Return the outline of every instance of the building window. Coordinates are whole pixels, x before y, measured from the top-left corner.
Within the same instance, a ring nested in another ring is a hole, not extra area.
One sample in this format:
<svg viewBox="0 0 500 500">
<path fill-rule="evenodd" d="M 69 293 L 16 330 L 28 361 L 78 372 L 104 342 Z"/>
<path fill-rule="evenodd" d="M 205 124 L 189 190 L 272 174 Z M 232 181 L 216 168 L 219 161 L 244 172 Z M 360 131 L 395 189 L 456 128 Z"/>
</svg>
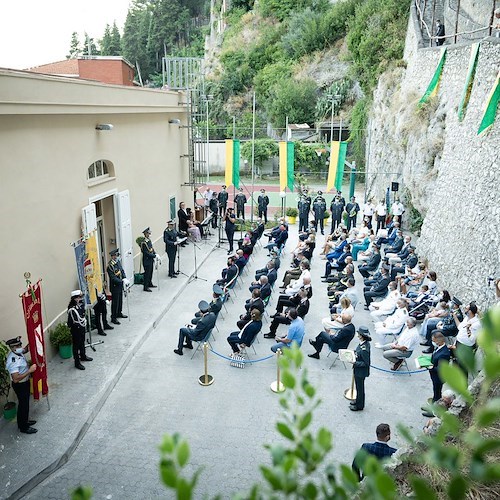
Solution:
<svg viewBox="0 0 500 500">
<path fill-rule="evenodd" d="M 112 162 L 105 160 L 97 160 L 88 167 L 87 177 L 87 181 L 91 184 L 98 183 L 106 180 L 110 178 L 114 177 L 114 168 Z"/>
</svg>

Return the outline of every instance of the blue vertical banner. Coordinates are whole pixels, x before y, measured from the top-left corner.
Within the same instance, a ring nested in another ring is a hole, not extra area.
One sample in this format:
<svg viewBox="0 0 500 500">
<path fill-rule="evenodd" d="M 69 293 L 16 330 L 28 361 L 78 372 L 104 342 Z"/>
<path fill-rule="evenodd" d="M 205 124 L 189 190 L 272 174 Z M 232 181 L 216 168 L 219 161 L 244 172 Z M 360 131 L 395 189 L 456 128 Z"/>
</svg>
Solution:
<svg viewBox="0 0 500 500">
<path fill-rule="evenodd" d="M 74 248 L 76 261 L 77 271 L 78 276 L 79 288 L 84 293 L 86 305 L 90 305 L 90 297 L 89 297 L 87 281 L 85 277 L 85 270 L 86 252 L 85 241 L 80 241 L 74 244 Z"/>
</svg>

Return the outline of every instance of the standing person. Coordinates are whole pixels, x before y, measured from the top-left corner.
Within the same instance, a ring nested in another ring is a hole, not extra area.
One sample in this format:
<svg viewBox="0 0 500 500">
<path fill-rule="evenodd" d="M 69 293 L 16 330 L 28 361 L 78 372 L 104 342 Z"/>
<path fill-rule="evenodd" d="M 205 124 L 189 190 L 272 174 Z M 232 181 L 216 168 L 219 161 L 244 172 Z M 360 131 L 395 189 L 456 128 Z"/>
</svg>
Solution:
<svg viewBox="0 0 500 500">
<path fill-rule="evenodd" d="M 223 185 L 222 188 L 217 197 L 219 208 L 219 216 L 222 216 L 221 217 L 226 213 L 228 200 L 228 193 L 226 190 L 226 185 Z"/>
<path fill-rule="evenodd" d="M 239 188 L 239 192 L 236 195 L 234 199 L 234 203 L 236 206 L 237 213 L 236 211 L 237 218 L 241 218 L 245 221 L 245 204 L 247 203 L 247 199 L 244 193 L 243 192 L 243 188 Z"/>
<path fill-rule="evenodd" d="M 381 199 L 377 206 L 376 205 L 375 211 L 377 223 L 377 232 L 381 229 L 385 229 L 386 225 L 387 208 L 385 202 L 385 200 Z"/>
<path fill-rule="evenodd" d="M 372 199 L 370 199 L 364 204 L 363 211 L 363 218 L 366 222 L 369 229 L 372 229 L 373 216 L 375 212 L 375 207 L 372 201 Z"/>
<path fill-rule="evenodd" d="M 399 198 L 397 199 L 396 199 L 392 205 L 391 210 L 393 217 L 394 221 L 398 221 L 400 225 L 401 228 L 402 226 L 402 215 L 404 214 L 405 210 L 405 209 L 404 205 L 400 202 Z"/>
<path fill-rule="evenodd" d="M 21 336 L 5 341 L 11 351 L 6 358 L 6 369 L 10 375 L 13 389 L 18 399 L 17 424 L 20 432 L 28 434 L 34 434 L 38 429 L 31 427 L 37 423 L 35 420 L 29 420 L 30 382 L 29 383 L 30 375 L 36 371 L 36 364 L 29 366 L 25 356 L 29 349 L 29 345 L 22 349 L 22 345 Z"/>
<path fill-rule="evenodd" d="M 205 217 L 207 217 L 209 213 L 209 208 L 210 200 L 212 199 L 213 191 L 207 186 L 203 194 L 204 204 L 205 213 Z"/>
<path fill-rule="evenodd" d="M 350 411 L 363 411 L 365 404 L 365 378 L 369 376 L 370 370 L 370 343 L 371 339 L 368 328 L 364 326 L 360 326 L 358 329 L 358 337 L 360 342 L 355 351 L 355 360 L 353 364 L 354 379 L 356 390 L 356 400 L 350 403 Z"/>
<path fill-rule="evenodd" d="M 118 248 L 109 252 L 111 257 L 107 267 L 107 271 L 109 279 L 109 286 L 111 294 L 111 321 L 113 324 L 120 325 L 118 318 L 127 318 L 127 316 L 122 314 L 124 280 L 126 279 L 125 273 L 121 264 L 118 258 L 120 256 Z"/>
<path fill-rule="evenodd" d="M 67 323 L 71 331 L 73 355 L 75 367 L 80 370 L 85 370 L 85 367 L 81 363 L 81 361 L 92 361 L 93 358 L 86 356 L 85 349 L 85 335 L 87 322 L 85 314 L 85 307 L 83 297 L 83 292 L 80 290 L 75 290 L 71 292 L 71 298 L 68 307 L 68 318 Z"/>
<path fill-rule="evenodd" d="M 260 192 L 261 193 L 258 198 L 258 217 L 260 218 L 264 218 L 264 221 L 266 225 L 267 223 L 267 211 L 269 203 L 269 197 L 264 193 L 266 193 L 265 189 L 261 189 Z"/>
<path fill-rule="evenodd" d="M 114 328 L 107 321 L 107 303 L 106 305 L 107 298 L 104 292 L 97 294 L 97 299 L 96 303 L 93 308 L 95 315 L 96 326 L 98 333 L 98 335 L 105 336 L 107 335 L 104 330 L 113 330 Z"/>
<path fill-rule="evenodd" d="M 445 40 L 445 28 L 444 24 L 442 24 L 440 20 L 436 20 L 436 35 L 435 33 L 436 40 L 436 46 L 442 46 Z"/>
<path fill-rule="evenodd" d="M 163 237 L 166 247 L 166 251 L 168 258 L 169 270 L 167 275 L 171 278 L 177 278 L 175 270 L 175 258 L 176 258 L 178 242 L 177 243 L 178 234 L 174 227 L 173 219 L 167 222 L 167 227 L 164 232 Z"/>
<path fill-rule="evenodd" d="M 351 197 L 350 203 L 347 204 L 345 208 L 347 212 L 347 229 L 348 231 L 352 228 L 356 227 L 357 223 L 357 215 L 360 210 L 360 206 L 359 205 L 356 201 L 355 196 Z"/>
<path fill-rule="evenodd" d="M 212 211 L 212 217 L 211 224 L 213 229 L 217 228 L 218 226 L 217 221 L 218 223 L 218 202 L 217 193 L 213 191 L 212 197 L 209 204 L 209 209 L 211 213 Z"/>
<path fill-rule="evenodd" d="M 235 223 L 236 219 L 234 213 L 234 208 L 228 208 L 225 213 L 224 217 L 225 225 L 225 230 L 229 245 L 229 249 L 227 253 L 229 255 L 233 253 L 233 244 L 235 229 Z"/>
<path fill-rule="evenodd" d="M 299 216 L 299 232 L 306 231 L 309 225 L 309 217 L 310 205 L 307 201 L 306 196 L 302 195 L 299 200 L 297 205 Z"/>
<path fill-rule="evenodd" d="M 342 214 L 344 210 L 344 206 L 339 195 L 336 195 L 332 201 L 330 207 L 331 214 L 332 220 L 331 230 L 330 234 L 333 234 L 335 230 L 341 223 L 342 218 Z"/>
<path fill-rule="evenodd" d="M 324 218 L 326 210 L 326 202 L 323 196 L 322 191 L 318 191 L 318 196 L 314 200 L 312 209 L 314 214 L 314 223 L 315 231 L 317 231 L 318 223 L 319 222 L 320 229 L 322 234 L 324 234 Z"/>
<path fill-rule="evenodd" d="M 154 259 L 156 258 L 156 253 L 153 247 L 152 243 L 150 239 L 151 231 L 149 227 L 143 231 L 144 239 L 141 245 L 142 258 L 144 270 L 144 278 L 143 291 L 151 292 L 150 288 L 156 288 L 156 286 L 152 284 L 153 266 Z"/>
<path fill-rule="evenodd" d="M 432 402 L 438 401 L 442 396 L 442 388 L 444 384 L 439 375 L 438 369 L 440 362 L 449 363 L 451 355 L 450 351 L 446 345 L 444 334 L 435 331 L 432 336 L 432 343 L 434 347 L 434 350 L 431 357 L 431 364 L 428 368 L 433 387 L 433 393 Z"/>
<path fill-rule="evenodd" d="M 190 214 L 186 208 L 184 201 L 179 204 L 179 209 L 177 213 L 178 219 L 179 228 L 179 232 L 185 233 L 185 236 L 188 236 L 188 231 L 189 227 L 188 222 L 191 218 Z M 183 246 L 187 245 L 187 242 L 185 242 L 181 245 Z"/>
</svg>

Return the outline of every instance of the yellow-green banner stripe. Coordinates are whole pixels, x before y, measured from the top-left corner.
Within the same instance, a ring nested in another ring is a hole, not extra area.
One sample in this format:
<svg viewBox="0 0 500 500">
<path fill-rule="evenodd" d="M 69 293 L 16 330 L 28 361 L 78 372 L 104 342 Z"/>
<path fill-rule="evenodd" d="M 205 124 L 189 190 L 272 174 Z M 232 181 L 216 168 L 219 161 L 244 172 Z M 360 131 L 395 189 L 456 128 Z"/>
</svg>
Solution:
<svg viewBox="0 0 500 500">
<path fill-rule="evenodd" d="M 439 84 L 441 79 L 442 73 L 446 58 L 446 46 L 441 51 L 441 57 L 433 77 L 425 93 L 419 101 L 419 105 L 425 104 L 430 97 L 434 97 L 437 93 L 439 88 Z"/>
<path fill-rule="evenodd" d="M 458 108 L 458 118 L 460 122 L 464 119 L 466 110 L 468 105 L 473 85 L 478 58 L 480 43 L 476 43 L 471 46 L 471 53 L 467 75 L 464 88 L 462 95 L 461 101 Z"/>
<path fill-rule="evenodd" d="M 490 93 L 488 98 L 480 125 L 478 131 L 478 135 L 482 135 L 494 124 L 496 117 L 498 105 L 500 97 L 500 71 L 497 76 L 496 80 Z"/>
</svg>

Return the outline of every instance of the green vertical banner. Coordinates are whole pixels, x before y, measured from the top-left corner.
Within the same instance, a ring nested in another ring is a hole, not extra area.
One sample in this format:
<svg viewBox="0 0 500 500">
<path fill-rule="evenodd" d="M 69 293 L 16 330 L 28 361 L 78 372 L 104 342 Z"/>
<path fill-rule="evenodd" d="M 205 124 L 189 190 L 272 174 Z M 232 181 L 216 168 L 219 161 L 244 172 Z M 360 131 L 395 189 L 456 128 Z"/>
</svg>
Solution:
<svg viewBox="0 0 500 500">
<path fill-rule="evenodd" d="M 441 79 L 442 73 L 446 58 L 446 46 L 441 51 L 441 56 L 439 62 L 432 79 L 425 93 L 419 101 L 419 105 L 421 105 L 428 101 L 430 97 L 431 98 L 437 95 L 438 90 Z"/>
<path fill-rule="evenodd" d="M 232 185 L 236 188 L 239 188 L 240 172 L 240 140 L 225 140 L 226 152 L 225 180 L 225 183 L 228 187 Z"/>
<path fill-rule="evenodd" d="M 240 175 L 240 140 L 234 140 L 233 143 L 233 184 L 235 188 L 239 189 Z"/>
<path fill-rule="evenodd" d="M 342 190 L 342 185 L 344 170 L 346 156 L 347 150 L 347 142 L 341 142 L 340 144 L 338 162 L 336 175 L 335 182 L 335 186 L 338 191 Z"/>
<path fill-rule="evenodd" d="M 460 122 L 464 119 L 466 110 L 469 102 L 470 97 L 475 76 L 476 68 L 478 59 L 480 43 L 476 43 L 471 46 L 471 53 L 467 75 L 464 88 L 462 95 L 461 101 L 458 108 L 458 118 Z"/>
<path fill-rule="evenodd" d="M 485 108 L 481 122 L 478 131 L 478 135 L 483 135 L 494 124 L 496 117 L 500 95 L 500 73 L 499 71 L 495 82 L 486 102 Z"/>
<path fill-rule="evenodd" d="M 279 144 L 279 163 L 280 185 L 280 190 L 284 191 L 287 186 L 293 192 L 294 182 L 294 142 L 290 142 L 281 141 Z"/>
</svg>

